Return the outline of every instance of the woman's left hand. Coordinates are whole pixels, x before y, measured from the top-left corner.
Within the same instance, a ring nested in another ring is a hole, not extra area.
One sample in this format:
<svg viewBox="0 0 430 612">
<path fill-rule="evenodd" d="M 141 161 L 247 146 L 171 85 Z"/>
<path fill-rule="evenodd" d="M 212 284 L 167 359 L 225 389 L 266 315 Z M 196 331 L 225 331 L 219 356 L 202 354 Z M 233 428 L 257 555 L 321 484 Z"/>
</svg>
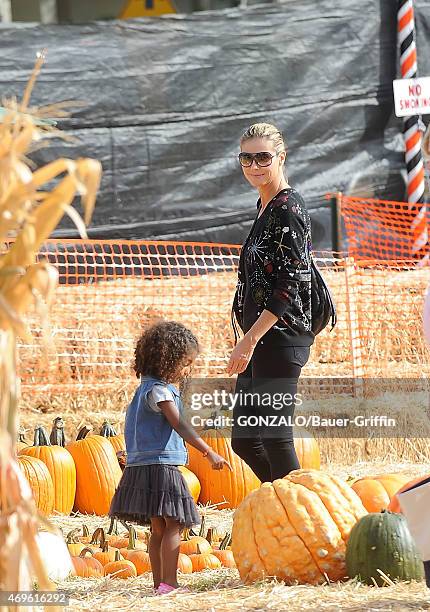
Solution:
<svg viewBox="0 0 430 612">
<path fill-rule="evenodd" d="M 243 372 L 250 362 L 255 346 L 250 337 L 245 334 L 245 335 L 235 347 L 232 352 L 227 367 L 227 372 L 229 376 Z"/>
</svg>

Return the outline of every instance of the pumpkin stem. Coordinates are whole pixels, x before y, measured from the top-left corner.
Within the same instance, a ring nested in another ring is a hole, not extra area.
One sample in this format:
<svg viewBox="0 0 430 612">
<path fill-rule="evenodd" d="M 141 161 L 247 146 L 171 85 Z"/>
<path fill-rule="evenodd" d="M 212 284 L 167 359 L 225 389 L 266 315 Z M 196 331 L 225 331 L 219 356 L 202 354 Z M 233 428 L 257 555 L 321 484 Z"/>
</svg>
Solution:
<svg viewBox="0 0 430 612">
<path fill-rule="evenodd" d="M 21 426 L 19 429 L 18 434 L 17 441 L 25 444 L 28 445 L 28 443 L 26 439 L 25 438 L 25 434 L 26 430 Z"/>
<path fill-rule="evenodd" d="M 79 543 L 79 541 L 77 535 L 79 532 L 79 528 L 75 528 L 66 534 L 66 544 Z"/>
<path fill-rule="evenodd" d="M 207 516 L 203 515 L 201 521 L 201 523 L 199 533 L 198 535 L 202 537 L 205 537 L 205 531 L 206 517 Z"/>
<path fill-rule="evenodd" d="M 82 536 L 85 537 L 89 537 L 90 535 L 89 529 L 87 525 L 86 524 L 82 524 Z"/>
<path fill-rule="evenodd" d="M 94 553 L 94 552 L 91 548 L 87 547 L 86 547 L 80 552 L 79 556 L 81 557 L 85 557 L 86 553 L 90 553 L 92 557 Z"/>
<path fill-rule="evenodd" d="M 50 441 L 52 445 L 57 445 L 65 447 L 66 443 L 64 431 L 64 422 L 62 417 L 57 417 L 53 420 L 53 424 L 50 435 Z"/>
<path fill-rule="evenodd" d="M 44 427 L 40 426 L 39 426 L 35 428 L 34 433 L 34 440 L 33 445 L 36 446 L 50 446 L 51 444 L 47 433 Z"/>
<path fill-rule="evenodd" d="M 108 552 L 109 546 L 107 541 L 104 541 L 102 545 L 101 543 L 101 548 L 102 552 Z"/>
<path fill-rule="evenodd" d="M 100 547 L 103 548 L 104 543 L 107 543 L 104 530 L 103 528 L 99 527 L 94 532 L 90 543 L 92 544 L 96 544 L 100 542 Z"/>
<path fill-rule="evenodd" d="M 201 553 L 202 555 L 201 550 L 199 542 L 198 544 L 197 542 L 196 547 L 197 553 L 195 553 L 200 555 Z"/>
<path fill-rule="evenodd" d="M 129 528 L 129 543 L 127 549 L 130 550 L 135 550 L 136 548 L 136 543 L 137 533 L 134 527 L 135 526 L 130 525 Z"/>
<path fill-rule="evenodd" d="M 187 529 L 184 529 L 182 538 L 185 542 L 186 541 L 190 540 L 190 534 L 191 530 L 189 528 L 185 528 Z"/>
<path fill-rule="evenodd" d="M 118 527 L 117 520 L 113 517 L 111 517 L 110 523 L 108 531 L 107 530 L 108 535 L 118 535 Z"/>
<path fill-rule="evenodd" d="M 121 560 L 120 552 L 117 548 L 115 551 L 115 559 L 114 557 L 115 562 L 117 562 Z"/>
<path fill-rule="evenodd" d="M 117 435 L 116 431 L 109 421 L 104 421 L 100 430 L 100 435 L 104 436 L 105 437 L 112 437 Z"/>
<path fill-rule="evenodd" d="M 214 529 L 212 528 L 208 528 L 206 536 L 206 540 L 208 541 L 210 545 L 212 545 L 213 539 L 213 535 Z"/>
<path fill-rule="evenodd" d="M 92 429 L 86 426 L 82 426 L 78 432 L 76 439 L 78 441 L 86 438 L 86 437 L 90 432 L 91 430 Z"/>
<path fill-rule="evenodd" d="M 227 532 L 221 542 L 219 546 L 220 551 L 221 550 L 225 550 L 227 547 L 227 546 L 231 544 L 231 534 Z"/>
</svg>

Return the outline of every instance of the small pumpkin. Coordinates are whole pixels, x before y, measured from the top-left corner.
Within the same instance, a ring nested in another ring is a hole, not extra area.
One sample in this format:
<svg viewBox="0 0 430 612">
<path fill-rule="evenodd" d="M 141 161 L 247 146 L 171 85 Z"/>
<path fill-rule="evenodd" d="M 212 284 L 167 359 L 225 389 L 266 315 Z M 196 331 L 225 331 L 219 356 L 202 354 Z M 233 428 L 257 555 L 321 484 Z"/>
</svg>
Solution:
<svg viewBox="0 0 430 612">
<path fill-rule="evenodd" d="M 137 550 L 132 550 L 127 553 L 127 560 L 133 563 L 137 571 L 137 575 L 141 575 L 148 572 L 152 571 L 149 554 L 145 551 L 136 549 Z"/>
<path fill-rule="evenodd" d="M 205 517 L 203 515 L 200 528 L 199 535 L 191 535 L 192 530 L 186 528 L 183 533 L 182 539 L 180 543 L 180 552 L 189 555 L 195 554 L 199 546 L 201 553 L 212 552 L 212 548 L 208 540 L 204 537 L 205 527 Z"/>
<path fill-rule="evenodd" d="M 17 460 L 18 464 L 29 484 L 37 507 L 41 513 L 47 516 L 52 514 L 54 506 L 54 485 L 49 470 L 43 461 L 35 457 L 24 454 L 18 456 Z"/>
<path fill-rule="evenodd" d="M 120 556 L 119 559 L 124 559 L 120 553 L 119 549 L 109 546 L 108 542 L 105 541 L 101 546 L 100 549 L 94 552 L 94 558 L 100 561 L 100 562 L 104 567 L 108 563 L 115 561 L 117 556 L 117 552 Z"/>
<path fill-rule="evenodd" d="M 196 546 L 196 553 L 190 555 L 191 563 L 192 561 L 193 572 L 197 572 L 206 569 L 218 569 L 222 567 L 221 561 L 210 551 L 203 552 L 201 549 L 199 543 Z"/>
<path fill-rule="evenodd" d="M 399 474 L 383 474 L 369 477 L 364 477 L 354 481 L 351 485 L 353 489 L 359 496 L 368 512 L 379 512 L 388 506 L 392 497 L 408 480 L 406 476 Z"/>
<path fill-rule="evenodd" d="M 105 564 L 103 569 L 104 577 L 109 575 L 114 578 L 124 579 L 137 576 L 136 568 L 132 562 L 128 560 L 123 559 L 120 554 L 119 550 L 116 550 L 114 560 Z"/>
<path fill-rule="evenodd" d="M 428 475 L 421 476 L 417 478 L 410 480 L 405 484 L 393 495 L 389 504 L 387 508 L 390 512 L 402 513 L 399 501 L 398 494 L 427 479 L 430 478 L 430 474 L 426 474 Z"/>
<path fill-rule="evenodd" d="M 409 531 L 406 520 L 403 515 L 384 510 L 379 513 L 371 513 L 361 518 L 352 529 L 347 544 L 346 555 L 347 573 L 350 578 L 356 577 L 365 584 L 382 586 L 386 583 L 378 570 L 381 571 L 393 581 L 397 579 L 403 581 L 422 580 L 424 575 L 424 568 L 415 544 Z"/>
<path fill-rule="evenodd" d="M 138 541 L 136 530 L 131 524 L 129 527 L 129 536 L 126 540 L 127 546 L 125 547 L 120 547 L 120 551 L 123 557 L 127 559 L 130 553 L 134 551 L 142 551 L 146 552 L 146 544 L 142 541 Z"/>
<path fill-rule="evenodd" d="M 76 489 L 76 469 L 74 460 L 71 454 L 66 449 L 59 445 L 52 445 L 44 428 L 40 426 L 35 429 L 34 434 L 34 442 L 33 446 L 25 447 L 20 451 L 20 455 L 26 455 L 35 457 L 43 461 L 47 467 L 52 478 L 54 490 L 54 511 L 64 514 L 70 514 L 74 504 Z"/>
<path fill-rule="evenodd" d="M 188 574 L 193 572 L 193 567 L 192 562 L 189 556 L 183 553 L 179 553 L 178 560 L 178 570 L 182 573 Z"/>
<path fill-rule="evenodd" d="M 103 565 L 93 556 L 94 552 L 91 548 L 86 547 L 82 549 L 78 556 L 72 556 L 72 562 L 77 576 L 85 578 L 94 577 L 101 577 L 104 575 L 103 570 Z"/>
<path fill-rule="evenodd" d="M 236 566 L 232 550 L 228 547 L 231 541 L 231 534 L 227 533 L 224 538 L 220 544 L 218 549 L 213 550 L 213 554 L 219 559 L 223 567 L 233 568 L 237 567 Z"/>
</svg>

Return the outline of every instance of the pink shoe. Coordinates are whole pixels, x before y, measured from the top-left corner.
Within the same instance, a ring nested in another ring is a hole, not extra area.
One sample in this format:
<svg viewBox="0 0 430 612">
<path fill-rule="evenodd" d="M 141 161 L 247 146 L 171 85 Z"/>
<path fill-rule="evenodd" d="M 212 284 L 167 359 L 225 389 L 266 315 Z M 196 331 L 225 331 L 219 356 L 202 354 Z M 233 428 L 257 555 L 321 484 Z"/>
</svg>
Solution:
<svg viewBox="0 0 430 612">
<path fill-rule="evenodd" d="M 181 593 L 187 593 L 191 590 L 186 587 L 174 587 L 168 584 L 161 582 L 156 592 L 157 595 L 165 595 L 170 593 L 174 591 Z"/>
</svg>

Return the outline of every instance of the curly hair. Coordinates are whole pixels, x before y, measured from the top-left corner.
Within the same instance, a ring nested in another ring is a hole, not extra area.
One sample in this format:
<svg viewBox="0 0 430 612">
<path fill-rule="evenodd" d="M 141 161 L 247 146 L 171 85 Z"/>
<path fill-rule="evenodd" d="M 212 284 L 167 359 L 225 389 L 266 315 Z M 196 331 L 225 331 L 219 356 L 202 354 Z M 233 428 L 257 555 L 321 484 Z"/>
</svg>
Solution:
<svg viewBox="0 0 430 612">
<path fill-rule="evenodd" d="M 142 334 L 137 342 L 134 354 L 135 359 L 133 368 L 138 378 L 143 375 L 151 376 L 169 382 L 177 377 L 187 356 L 194 352 L 199 353 L 198 340 L 192 332 L 182 324 L 174 321 L 162 321 L 153 325 Z"/>
</svg>

